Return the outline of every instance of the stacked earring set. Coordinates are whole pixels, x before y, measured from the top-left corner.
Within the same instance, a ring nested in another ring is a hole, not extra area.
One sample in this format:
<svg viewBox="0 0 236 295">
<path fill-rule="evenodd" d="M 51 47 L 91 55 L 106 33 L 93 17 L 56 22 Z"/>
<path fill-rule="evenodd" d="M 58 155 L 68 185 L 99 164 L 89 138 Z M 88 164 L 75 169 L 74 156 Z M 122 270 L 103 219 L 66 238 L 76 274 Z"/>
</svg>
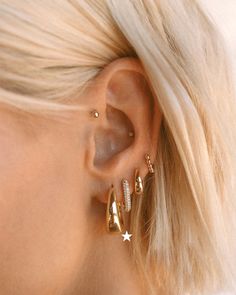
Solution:
<svg viewBox="0 0 236 295">
<path fill-rule="evenodd" d="M 118 201 L 113 183 L 108 192 L 108 198 L 106 214 L 106 228 L 109 233 L 119 233 L 123 232 L 124 226 L 124 221 L 122 212 L 123 210 L 127 213 L 131 212 L 132 202 L 131 196 L 142 196 L 144 189 L 144 183 L 139 173 L 139 169 L 137 167 L 134 172 L 134 189 L 131 195 L 129 183 L 127 179 L 122 179 L 121 183 L 123 191 L 123 201 Z M 154 173 L 154 166 L 151 162 L 149 154 L 145 154 L 145 159 L 148 169 L 148 173 Z M 93 117 L 98 118 L 100 114 L 95 110 L 90 113 L 92 113 Z M 126 232 L 123 236 L 128 240 L 130 235 Z M 133 137 L 133 132 L 132 135 Z"/>
<path fill-rule="evenodd" d="M 107 231 L 110 233 L 121 233 L 124 227 L 124 223 L 122 213 L 122 207 L 126 213 L 130 212 L 131 210 L 132 203 L 129 183 L 127 179 L 122 179 L 122 184 L 124 201 L 122 202 L 117 201 L 117 198 L 113 184 L 111 186 L 108 192 L 108 199 L 106 217 Z M 140 169 L 136 168 L 134 174 L 134 191 L 131 196 L 142 196 L 144 189 L 144 182 L 139 174 L 139 170 Z M 149 154 L 145 154 L 145 158 L 148 168 L 149 173 L 154 173 L 154 166 L 151 162 Z"/>
</svg>

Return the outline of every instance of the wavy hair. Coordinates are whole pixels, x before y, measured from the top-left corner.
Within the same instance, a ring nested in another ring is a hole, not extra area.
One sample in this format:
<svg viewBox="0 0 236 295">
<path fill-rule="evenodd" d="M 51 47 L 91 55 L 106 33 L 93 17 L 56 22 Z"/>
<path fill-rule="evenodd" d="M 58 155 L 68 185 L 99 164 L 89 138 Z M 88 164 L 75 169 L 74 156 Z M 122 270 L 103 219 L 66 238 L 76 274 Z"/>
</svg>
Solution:
<svg viewBox="0 0 236 295">
<path fill-rule="evenodd" d="M 139 59 L 145 69 L 153 95 L 158 100 L 163 116 L 155 162 L 156 172 L 152 177 L 145 177 L 146 186 L 144 197 L 135 201 L 131 217 L 132 232 L 136 237 L 133 241 L 131 253 L 139 271 L 143 275 L 146 288 L 148 294 L 205 294 L 222 289 L 228 290 L 235 288 L 235 256 L 236 250 L 235 211 L 236 139 L 236 102 L 231 67 L 224 41 L 216 25 L 204 7 L 196 0 L 66 0 L 58 1 L 0 0 L 0 103 L 18 111 L 42 115 L 61 114 L 66 110 L 76 110 L 87 111 L 79 102 L 79 97 L 82 92 L 102 69 L 113 60 L 127 56 Z"/>
</svg>

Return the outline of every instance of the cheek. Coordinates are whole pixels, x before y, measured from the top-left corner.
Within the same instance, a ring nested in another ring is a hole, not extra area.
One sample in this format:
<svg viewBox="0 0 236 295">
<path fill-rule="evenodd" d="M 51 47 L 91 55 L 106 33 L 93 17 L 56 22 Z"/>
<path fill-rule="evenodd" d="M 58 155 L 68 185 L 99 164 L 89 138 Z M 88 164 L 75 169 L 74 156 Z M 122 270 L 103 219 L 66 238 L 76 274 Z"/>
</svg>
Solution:
<svg viewBox="0 0 236 295">
<path fill-rule="evenodd" d="M 87 231 L 84 203 L 78 191 L 83 191 L 83 181 L 78 180 L 71 171 L 79 171 L 77 166 L 67 158 L 61 159 L 61 154 L 38 145 L 17 145 L 9 140 L 0 142 L 0 224 L 0 285 L 2 294 L 42 294 L 46 295 L 66 288 L 74 274 L 80 269 L 86 251 L 83 247 Z"/>
</svg>

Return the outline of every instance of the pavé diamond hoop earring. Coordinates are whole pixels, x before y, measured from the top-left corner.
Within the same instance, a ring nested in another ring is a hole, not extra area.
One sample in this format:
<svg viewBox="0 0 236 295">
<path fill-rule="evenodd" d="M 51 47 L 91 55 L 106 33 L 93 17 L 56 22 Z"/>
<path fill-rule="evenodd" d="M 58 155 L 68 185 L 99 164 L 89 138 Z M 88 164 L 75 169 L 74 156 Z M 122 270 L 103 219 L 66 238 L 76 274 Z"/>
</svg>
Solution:
<svg viewBox="0 0 236 295">
<path fill-rule="evenodd" d="M 129 212 L 131 209 L 131 199 L 130 188 L 129 183 L 127 179 L 122 179 L 122 185 L 124 198 L 124 202 L 125 212 Z"/>
</svg>

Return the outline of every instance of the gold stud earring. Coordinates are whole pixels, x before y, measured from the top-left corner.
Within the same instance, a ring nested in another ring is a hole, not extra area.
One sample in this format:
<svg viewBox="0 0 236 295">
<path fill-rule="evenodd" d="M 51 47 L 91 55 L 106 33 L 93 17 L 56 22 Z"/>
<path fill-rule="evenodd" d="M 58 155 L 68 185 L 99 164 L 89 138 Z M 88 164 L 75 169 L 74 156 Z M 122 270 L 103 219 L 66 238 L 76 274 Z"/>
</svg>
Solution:
<svg viewBox="0 0 236 295">
<path fill-rule="evenodd" d="M 106 214 L 106 219 L 107 231 L 110 233 L 119 233 L 123 231 L 124 224 L 121 209 L 121 203 L 117 201 L 116 193 L 115 192 L 114 187 L 112 184 L 111 186 L 108 193 L 108 200 Z"/>
<path fill-rule="evenodd" d="M 135 171 L 134 181 L 135 181 L 134 187 L 134 191 L 136 195 L 142 195 L 143 193 L 143 181 L 139 174 L 139 169 L 136 168 Z"/>
<path fill-rule="evenodd" d="M 99 116 L 99 112 L 96 110 L 91 111 L 90 113 L 94 118 L 98 118 Z"/>
<path fill-rule="evenodd" d="M 148 167 L 148 171 L 151 173 L 154 173 L 154 166 L 151 162 L 149 154 L 146 153 L 145 155 L 145 159 Z"/>
</svg>

